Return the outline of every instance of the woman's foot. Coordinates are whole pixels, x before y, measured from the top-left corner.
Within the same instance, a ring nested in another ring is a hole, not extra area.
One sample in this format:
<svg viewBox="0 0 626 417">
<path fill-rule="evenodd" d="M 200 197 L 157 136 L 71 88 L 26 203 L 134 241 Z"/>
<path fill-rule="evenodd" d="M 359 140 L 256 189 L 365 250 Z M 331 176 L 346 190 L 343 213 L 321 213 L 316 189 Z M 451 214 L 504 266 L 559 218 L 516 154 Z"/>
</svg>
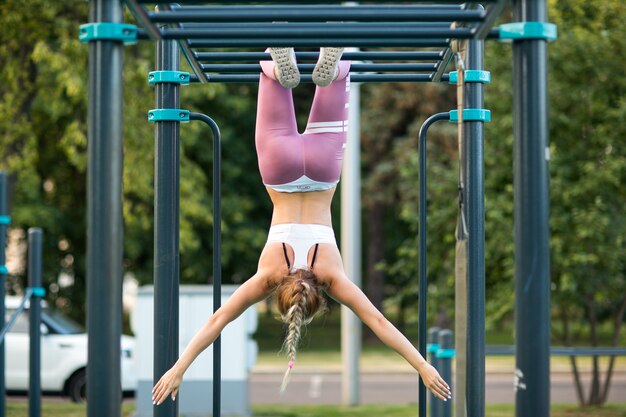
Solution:
<svg viewBox="0 0 626 417">
<path fill-rule="evenodd" d="M 294 88 L 300 83 L 300 75 L 296 61 L 295 53 L 293 48 L 268 48 L 269 52 L 275 64 L 274 73 L 277 81 L 285 88 Z"/>
<path fill-rule="evenodd" d="M 318 61 L 313 71 L 312 76 L 313 82 L 320 87 L 324 87 L 329 85 L 338 77 L 338 67 L 344 48 L 338 47 L 324 47 L 320 49 L 320 53 Z"/>
</svg>

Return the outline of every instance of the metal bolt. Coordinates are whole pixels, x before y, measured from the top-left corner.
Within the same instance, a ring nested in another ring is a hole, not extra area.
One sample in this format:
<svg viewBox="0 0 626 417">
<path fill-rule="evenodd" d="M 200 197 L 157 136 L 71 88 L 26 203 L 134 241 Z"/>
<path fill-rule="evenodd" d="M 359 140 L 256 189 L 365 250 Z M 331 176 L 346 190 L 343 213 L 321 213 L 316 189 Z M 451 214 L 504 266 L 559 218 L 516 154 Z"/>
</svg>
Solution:
<svg viewBox="0 0 626 417">
<path fill-rule="evenodd" d="M 185 118 L 185 113 L 180 113 L 179 115 L 181 119 Z"/>
<path fill-rule="evenodd" d="M 149 118 L 154 118 L 154 113 L 149 113 Z"/>
<path fill-rule="evenodd" d="M 149 75 L 149 80 L 153 80 L 154 79 L 154 75 Z"/>
</svg>

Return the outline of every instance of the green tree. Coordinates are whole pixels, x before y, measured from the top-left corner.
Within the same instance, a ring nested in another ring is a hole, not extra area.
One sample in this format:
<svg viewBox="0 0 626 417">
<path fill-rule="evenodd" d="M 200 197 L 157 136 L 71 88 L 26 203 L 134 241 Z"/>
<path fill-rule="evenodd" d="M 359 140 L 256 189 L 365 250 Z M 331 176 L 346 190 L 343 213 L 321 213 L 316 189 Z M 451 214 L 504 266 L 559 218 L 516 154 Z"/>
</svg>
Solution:
<svg viewBox="0 0 626 417">
<path fill-rule="evenodd" d="M 12 229 L 42 226 L 45 232 L 45 280 L 49 293 L 48 298 L 80 321 L 84 321 L 86 216 L 87 74 L 88 47 L 77 40 L 78 25 L 87 21 L 87 4 L 67 0 L 55 2 L 35 0 L 25 7 L 22 2 L 10 0 L 0 4 L 0 58 L 0 75 L 5 80 L 0 87 L 0 168 L 10 173 Z M 270 212 L 270 201 L 260 186 L 254 146 L 254 129 L 256 85 L 209 85 L 183 87 L 181 102 L 184 108 L 208 113 L 221 125 L 223 146 L 223 257 L 223 273 L 225 281 L 239 282 L 253 273 L 263 244 Z M 154 69 L 154 45 L 146 41 L 125 48 L 124 87 L 124 150 L 123 205 L 125 227 L 124 270 L 144 285 L 152 281 L 153 222 L 153 126 L 147 123 L 146 114 L 154 105 L 154 94 L 147 82 L 147 73 Z M 192 123 L 181 126 L 181 280 L 182 284 L 210 282 L 212 273 L 212 140 L 210 132 L 204 125 Z M 24 276 L 14 276 L 14 290 L 24 286 Z"/>
</svg>

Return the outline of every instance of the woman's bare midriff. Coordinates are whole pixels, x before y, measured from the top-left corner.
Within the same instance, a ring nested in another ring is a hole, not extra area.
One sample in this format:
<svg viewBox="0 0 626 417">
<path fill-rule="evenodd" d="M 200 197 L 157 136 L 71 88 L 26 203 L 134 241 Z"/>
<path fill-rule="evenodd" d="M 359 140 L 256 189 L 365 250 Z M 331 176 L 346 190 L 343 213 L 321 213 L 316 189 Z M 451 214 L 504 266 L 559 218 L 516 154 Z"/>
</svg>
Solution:
<svg viewBox="0 0 626 417">
<path fill-rule="evenodd" d="M 290 193 L 278 192 L 269 188 L 266 188 L 274 207 L 271 225 L 294 223 L 299 224 L 318 224 L 332 227 L 330 205 L 336 188 L 334 187 L 328 190 L 294 193 Z"/>
</svg>

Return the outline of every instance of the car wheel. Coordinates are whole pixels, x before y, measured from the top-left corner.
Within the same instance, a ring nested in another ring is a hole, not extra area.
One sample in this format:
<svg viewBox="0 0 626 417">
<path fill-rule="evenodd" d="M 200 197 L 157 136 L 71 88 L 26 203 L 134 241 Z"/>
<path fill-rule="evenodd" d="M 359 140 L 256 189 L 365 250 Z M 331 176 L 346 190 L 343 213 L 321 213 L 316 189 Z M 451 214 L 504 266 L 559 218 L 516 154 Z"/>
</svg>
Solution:
<svg viewBox="0 0 626 417">
<path fill-rule="evenodd" d="M 71 400 L 76 403 L 83 403 L 86 399 L 86 370 L 83 369 L 76 372 L 69 380 L 67 384 L 67 392 Z"/>
</svg>

